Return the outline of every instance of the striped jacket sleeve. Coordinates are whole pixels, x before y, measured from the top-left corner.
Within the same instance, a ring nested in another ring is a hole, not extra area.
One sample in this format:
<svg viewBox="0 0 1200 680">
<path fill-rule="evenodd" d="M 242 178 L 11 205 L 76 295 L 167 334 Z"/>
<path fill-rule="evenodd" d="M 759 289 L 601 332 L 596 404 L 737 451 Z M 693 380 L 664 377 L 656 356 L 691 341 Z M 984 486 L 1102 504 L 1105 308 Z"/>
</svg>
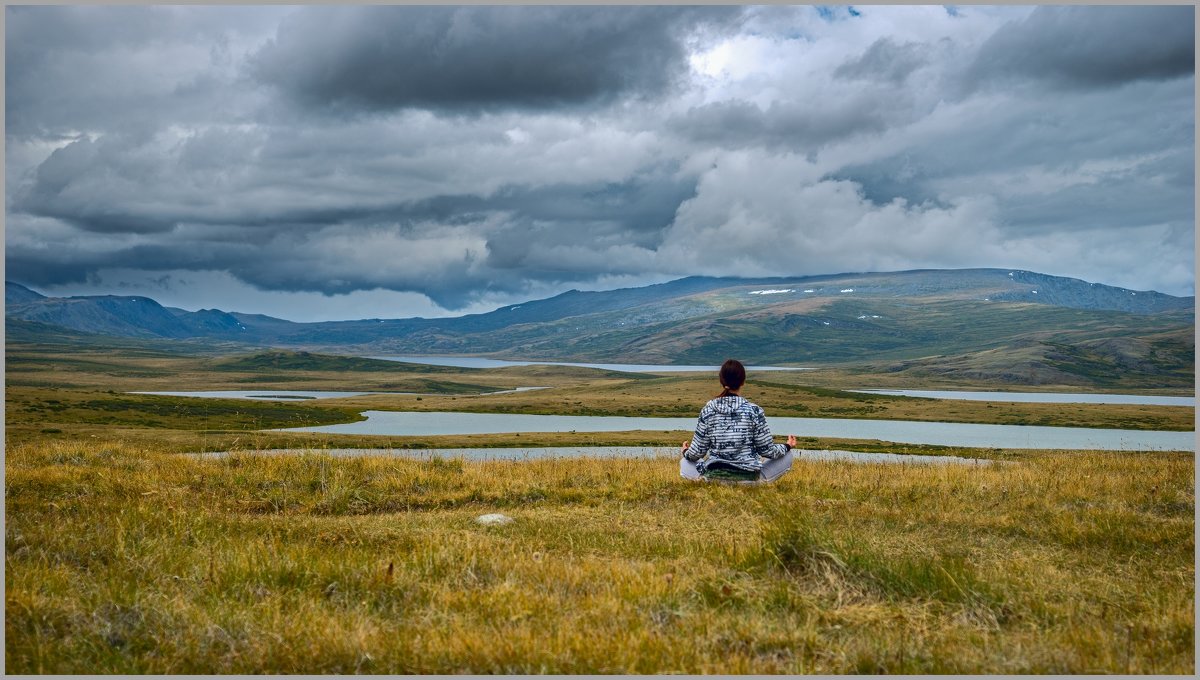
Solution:
<svg viewBox="0 0 1200 680">
<path fill-rule="evenodd" d="M 708 451 L 711 446 L 710 428 L 703 411 L 698 419 L 696 428 L 690 444 L 684 455 L 689 461 L 699 461 Z"/>
<path fill-rule="evenodd" d="M 756 405 L 754 409 L 754 429 L 753 450 L 755 454 L 767 459 L 778 459 L 787 453 L 788 449 L 786 445 L 774 443 L 770 429 L 763 410 Z"/>
</svg>

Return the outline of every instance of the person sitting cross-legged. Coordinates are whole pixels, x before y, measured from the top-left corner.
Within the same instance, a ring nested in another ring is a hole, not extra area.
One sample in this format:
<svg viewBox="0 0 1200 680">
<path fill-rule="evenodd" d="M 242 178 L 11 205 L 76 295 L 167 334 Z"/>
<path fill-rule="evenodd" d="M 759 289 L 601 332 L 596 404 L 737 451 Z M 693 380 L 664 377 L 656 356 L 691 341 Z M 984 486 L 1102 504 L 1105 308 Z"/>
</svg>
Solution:
<svg viewBox="0 0 1200 680">
<path fill-rule="evenodd" d="M 745 382 L 745 367 L 738 361 L 730 358 L 720 367 L 719 376 L 723 391 L 703 407 L 699 416 L 693 439 L 682 444 L 680 467 L 681 477 L 694 480 L 773 481 L 791 468 L 796 437 L 790 434 L 785 445 L 774 443 L 763 409 L 737 394 Z"/>
</svg>

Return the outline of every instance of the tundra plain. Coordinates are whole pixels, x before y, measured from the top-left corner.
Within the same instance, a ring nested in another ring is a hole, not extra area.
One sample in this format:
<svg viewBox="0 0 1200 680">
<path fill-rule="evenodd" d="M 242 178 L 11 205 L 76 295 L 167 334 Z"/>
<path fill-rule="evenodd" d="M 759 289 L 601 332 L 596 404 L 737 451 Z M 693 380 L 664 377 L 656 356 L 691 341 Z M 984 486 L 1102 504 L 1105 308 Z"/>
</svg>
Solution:
<svg viewBox="0 0 1200 680">
<path fill-rule="evenodd" d="M 541 673 L 1194 673 L 1194 455 L 1189 452 L 1124 453 L 965 449 L 802 437 L 802 447 L 980 457 L 1008 462 L 983 468 L 799 461 L 776 484 L 754 487 L 685 483 L 673 459 L 508 461 L 412 460 L 394 457 L 334 458 L 320 448 L 679 444 L 687 432 L 574 433 L 427 437 L 353 437 L 262 431 L 268 428 L 354 421 L 364 409 L 691 416 L 714 393 L 712 377 L 643 375 L 543 366 L 483 370 L 419 367 L 297 352 L 230 353 L 210 346 L 182 352 L 133 342 L 93 348 L 49 343 L 9 345 L 6 358 L 6 668 L 13 673 L 395 673 L 518 672 Z M 849 393 L 845 389 L 900 386 L 884 377 L 844 369 L 752 376 L 746 391 L 768 414 L 1193 430 L 1194 408 L 950 402 Z M 291 403 L 196 399 L 126 394 L 133 390 L 249 388 L 422 392 Z M 474 517 L 501 512 L 514 520 L 503 526 L 480 526 Z M 255 456 L 266 447 L 308 449 L 297 456 Z M 479 393 L 532 385 L 554 389 L 484 396 Z M 206 449 L 239 452 L 216 460 L 189 455 Z"/>
</svg>

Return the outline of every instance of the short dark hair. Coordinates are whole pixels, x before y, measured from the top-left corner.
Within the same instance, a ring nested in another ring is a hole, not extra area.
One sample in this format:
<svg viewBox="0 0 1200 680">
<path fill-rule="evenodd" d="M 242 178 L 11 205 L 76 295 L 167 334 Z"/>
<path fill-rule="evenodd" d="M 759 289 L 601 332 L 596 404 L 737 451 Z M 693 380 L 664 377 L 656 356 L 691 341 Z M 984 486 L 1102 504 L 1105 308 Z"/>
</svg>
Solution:
<svg viewBox="0 0 1200 680">
<path fill-rule="evenodd" d="M 724 389 L 720 396 L 730 396 L 734 390 L 740 389 L 744 383 L 746 378 L 746 372 L 745 368 L 741 362 L 735 359 L 727 359 L 722 365 L 719 371 L 719 379 Z"/>
</svg>

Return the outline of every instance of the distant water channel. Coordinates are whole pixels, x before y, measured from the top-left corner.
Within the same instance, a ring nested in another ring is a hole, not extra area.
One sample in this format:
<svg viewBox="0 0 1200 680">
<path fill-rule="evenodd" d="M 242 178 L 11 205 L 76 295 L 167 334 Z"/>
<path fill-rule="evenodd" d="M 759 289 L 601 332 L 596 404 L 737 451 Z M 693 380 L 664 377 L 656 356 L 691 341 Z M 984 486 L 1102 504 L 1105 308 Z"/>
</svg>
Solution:
<svg viewBox="0 0 1200 680">
<path fill-rule="evenodd" d="M 535 448 L 458 448 L 436 449 L 373 449 L 353 448 L 331 449 L 275 449 L 244 452 L 256 455 L 293 455 L 311 453 L 336 457 L 391 456 L 422 460 L 459 458 L 472 461 L 505 460 L 533 460 L 586 457 L 593 458 L 668 458 L 673 460 L 679 457 L 678 448 L 668 447 L 539 447 Z M 799 461 L 840 461 L 860 463 L 971 465 L 992 465 L 992 460 L 943 456 L 860 452 L 837 450 L 800 450 Z M 206 457 L 227 457 L 233 452 L 224 451 L 199 454 Z"/>
<path fill-rule="evenodd" d="M 473 357 L 433 356 L 389 356 L 366 357 L 372 359 L 408 363 L 466 368 L 499 368 L 517 366 L 541 365 L 582 367 L 616 371 L 646 373 L 691 372 L 716 372 L 720 367 L 716 365 L 661 365 L 582 363 L 542 361 L 514 361 Z M 747 371 L 794 371 L 815 370 L 811 368 L 763 366 L 747 366 Z"/>
<path fill-rule="evenodd" d="M 1114 404 L 1152 405 L 1194 407 L 1196 403 L 1195 397 L 1186 397 L 1151 395 L 1095 394 L 1069 393 L 1035 393 L 988 391 L 944 391 L 922 390 L 894 390 L 873 389 L 869 390 L 854 390 L 861 393 L 954 400 L 1002 402 L 1043 403 Z"/>
<path fill-rule="evenodd" d="M 882 420 L 828 419 L 771 417 L 770 424 L 775 435 L 794 434 L 798 436 L 876 440 L 900 443 L 985 448 L 1101 450 L 1162 450 L 1195 451 L 1194 432 L 1147 431 L 1107 429 Z M 425 436 L 540 432 L 691 431 L 695 426 L 696 418 L 673 418 L 594 416 L 572 416 L 446 412 L 364 411 L 367 420 L 354 423 L 277 430 L 288 432 L 312 432 L 353 435 Z"/>
</svg>

